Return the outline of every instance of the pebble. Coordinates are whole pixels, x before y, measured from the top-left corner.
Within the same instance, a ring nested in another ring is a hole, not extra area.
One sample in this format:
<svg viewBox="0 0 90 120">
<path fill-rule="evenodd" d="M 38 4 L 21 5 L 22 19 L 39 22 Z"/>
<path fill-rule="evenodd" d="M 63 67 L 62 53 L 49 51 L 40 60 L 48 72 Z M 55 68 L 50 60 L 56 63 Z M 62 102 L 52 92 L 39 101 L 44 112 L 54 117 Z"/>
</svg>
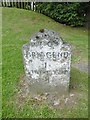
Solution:
<svg viewBox="0 0 90 120">
<path fill-rule="evenodd" d="M 34 98 L 39 101 L 41 101 L 41 100 L 40 96 L 35 96 Z"/>
<path fill-rule="evenodd" d="M 54 102 L 54 106 L 56 106 L 60 104 L 60 101 L 59 100 L 55 100 Z"/>
<path fill-rule="evenodd" d="M 73 97 L 74 95 L 75 94 L 70 94 L 70 97 Z"/>
<path fill-rule="evenodd" d="M 65 101 L 65 105 L 69 99 L 70 98 L 66 98 Z"/>
</svg>

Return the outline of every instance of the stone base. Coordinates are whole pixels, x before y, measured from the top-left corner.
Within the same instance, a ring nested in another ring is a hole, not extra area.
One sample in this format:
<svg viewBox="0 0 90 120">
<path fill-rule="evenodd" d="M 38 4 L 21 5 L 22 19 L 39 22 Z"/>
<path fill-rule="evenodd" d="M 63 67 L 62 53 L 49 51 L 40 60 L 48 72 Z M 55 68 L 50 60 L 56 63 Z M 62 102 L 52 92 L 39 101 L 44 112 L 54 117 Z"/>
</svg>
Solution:
<svg viewBox="0 0 90 120">
<path fill-rule="evenodd" d="M 33 79 L 31 80 L 26 77 L 27 78 L 25 78 L 29 85 L 29 91 L 31 92 L 32 96 L 35 95 L 39 95 L 46 94 L 47 92 L 47 94 L 56 96 L 67 95 L 69 92 L 69 84 L 68 83 L 62 84 L 53 84 L 46 82 L 48 81 L 40 80 L 40 79 L 36 81 Z"/>
<path fill-rule="evenodd" d="M 23 77 L 22 81 L 21 79 L 20 88 L 20 92 L 18 94 L 21 100 L 22 99 L 26 99 L 30 100 L 34 102 L 34 104 L 39 102 L 39 103 L 43 104 L 45 103 L 51 106 L 59 107 L 67 104 L 67 106 L 69 101 L 71 105 L 71 102 L 74 102 L 70 100 L 72 100 L 73 99 L 69 98 L 74 96 L 74 94 L 70 94 L 69 89 L 68 91 L 68 87 L 66 88 L 65 86 L 61 87 L 58 85 L 57 87 L 48 85 L 46 84 L 39 84 L 38 82 L 32 83 L 29 81 L 31 80 L 26 78 L 28 77 Z"/>
</svg>

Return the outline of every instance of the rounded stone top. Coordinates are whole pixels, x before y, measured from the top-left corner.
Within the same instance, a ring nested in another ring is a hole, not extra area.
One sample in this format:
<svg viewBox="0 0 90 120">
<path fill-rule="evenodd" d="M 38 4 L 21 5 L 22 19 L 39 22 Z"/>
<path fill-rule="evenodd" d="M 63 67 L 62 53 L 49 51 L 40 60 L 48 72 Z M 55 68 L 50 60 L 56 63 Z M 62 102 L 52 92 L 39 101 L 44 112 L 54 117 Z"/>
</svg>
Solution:
<svg viewBox="0 0 90 120">
<path fill-rule="evenodd" d="M 39 32 L 35 33 L 30 39 L 30 42 L 22 47 L 25 47 L 23 48 L 28 47 L 28 49 L 30 45 L 30 49 L 32 47 L 38 47 L 43 48 L 44 46 L 48 46 L 50 48 L 54 49 L 55 47 L 55 50 L 58 46 L 60 48 L 71 49 L 70 45 L 66 42 L 64 42 L 61 36 L 58 36 L 60 35 L 56 32 L 52 30 L 44 29 L 40 29 Z"/>
<path fill-rule="evenodd" d="M 40 29 L 38 33 L 34 34 L 34 35 L 32 38 L 31 36 L 30 43 L 35 42 L 35 43 L 39 42 L 43 42 L 47 44 L 49 43 L 56 46 L 60 44 L 63 44 L 63 41 L 61 37 L 59 37 L 58 33 L 54 32 L 56 31 L 45 29 Z"/>
<path fill-rule="evenodd" d="M 61 45 L 63 44 L 63 41 L 61 37 L 59 37 L 58 33 L 54 32 L 56 31 L 45 29 L 40 29 L 38 33 L 34 34 L 32 38 L 31 36 L 30 42 L 32 45 L 32 43 L 36 44 L 41 42 L 44 44 L 42 45 L 47 45 L 47 44 L 51 46 L 51 47 Z"/>
</svg>

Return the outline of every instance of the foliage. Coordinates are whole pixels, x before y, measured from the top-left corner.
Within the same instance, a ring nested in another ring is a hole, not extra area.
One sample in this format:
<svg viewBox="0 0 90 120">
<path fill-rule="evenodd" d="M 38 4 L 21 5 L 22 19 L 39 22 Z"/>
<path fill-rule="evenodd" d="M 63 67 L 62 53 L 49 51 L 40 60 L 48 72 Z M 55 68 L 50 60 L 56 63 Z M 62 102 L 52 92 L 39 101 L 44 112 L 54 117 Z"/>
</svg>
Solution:
<svg viewBox="0 0 90 120">
<path fill-rule="evenodd" d="M 42 3 L 37 3 L 37 11 L 46 15 L 61 23 L 73 26 L 82 26 L 84 25 L 86 21 L 86 17 L 87 11 L 90 6 L 88 3 L 81 3 L 75 2 L 77 3 L 71 2 L 64 2 L 62 3 L 58 2 L 60 3 L 52 2 L 48 2 L 44 3 L 46 2 L 40 2 Z"/>
</svg>

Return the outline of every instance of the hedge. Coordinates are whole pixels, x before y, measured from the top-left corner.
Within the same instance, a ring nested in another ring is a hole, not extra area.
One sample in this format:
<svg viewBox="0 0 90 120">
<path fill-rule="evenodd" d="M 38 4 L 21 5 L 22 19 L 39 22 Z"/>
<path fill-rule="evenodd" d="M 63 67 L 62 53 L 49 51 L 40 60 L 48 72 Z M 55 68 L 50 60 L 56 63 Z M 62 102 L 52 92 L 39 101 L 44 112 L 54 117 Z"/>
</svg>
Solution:
<svg viewBox="0 0 90 120">
<path fill-rule="evenodd" d="M 84 26 L 86 21 L 88 20 L 86 18 L 88 10 L 90 6 L 90 4 L 86 2 L 80 2 L 82 3 L 78 2 L 61 2 L 63 3 L 59 2 L 60 3 L 56 2 L 40 2 L 36 4 L 36 8 L 37 12 L 39 12 L 48 16 L 59 22 L 67 25 L 76 26 Z"/>
</svg>

